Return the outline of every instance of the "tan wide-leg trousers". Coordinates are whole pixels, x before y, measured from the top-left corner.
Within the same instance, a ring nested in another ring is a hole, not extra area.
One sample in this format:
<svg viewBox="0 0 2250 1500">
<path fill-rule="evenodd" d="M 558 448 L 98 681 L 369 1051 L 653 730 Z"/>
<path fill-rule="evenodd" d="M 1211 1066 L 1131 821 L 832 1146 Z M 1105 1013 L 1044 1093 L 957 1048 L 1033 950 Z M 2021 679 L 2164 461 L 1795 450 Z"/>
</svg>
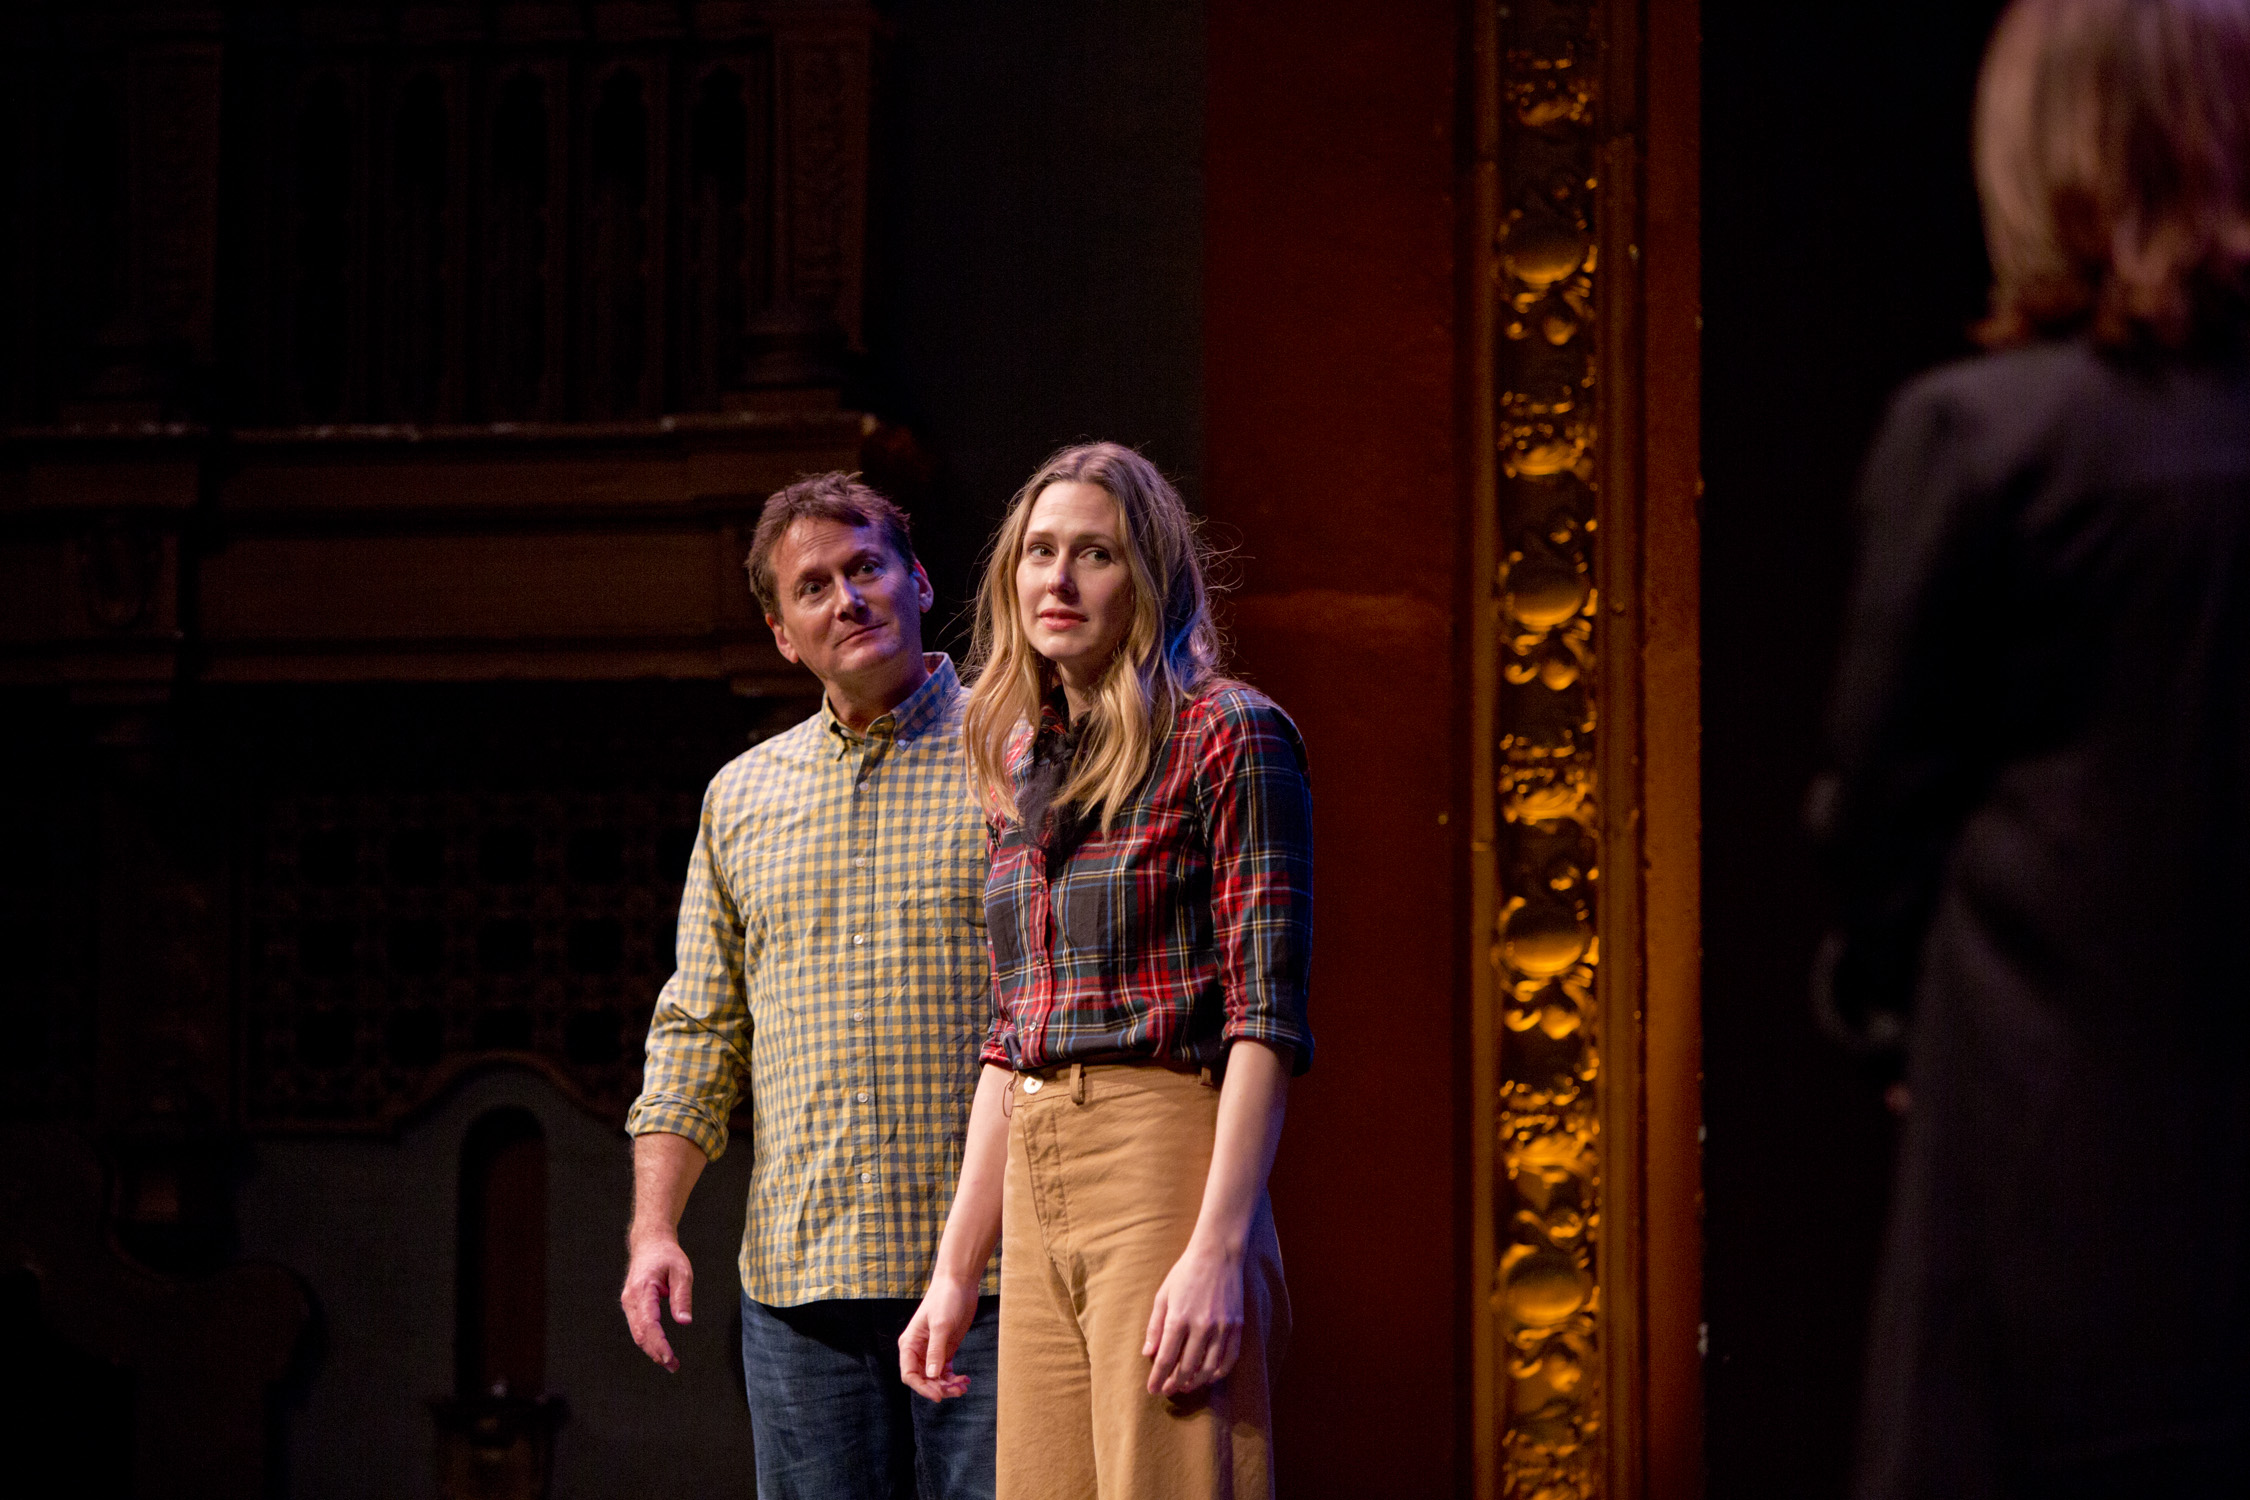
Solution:
<svg viewBox="0 0 2250 1500">
<path fill-rule="evenodd" d="M 1240 1360 L 1228 1378 L 1177 1399 L 1148 1394 L 1151 1362 L 1141 1351 L 1156 1291 L 1188 1243 L 1198 1215 L 1214 1140 L 1219 1089 L 1195 1076 L 1149 1065 L 1072 1067 L 1012 1081 L 1004 1200 L 997 1451 L 997 1500 L 1192 1500 L 1196 1497 L 1263 1500 L 1272 1495 L 1269 1374 L 1289 1336 L 1290 1314 L 1269 1202 L 1260 1199 L 1244 1264 L 1244 1333 Z"/>
</svg>

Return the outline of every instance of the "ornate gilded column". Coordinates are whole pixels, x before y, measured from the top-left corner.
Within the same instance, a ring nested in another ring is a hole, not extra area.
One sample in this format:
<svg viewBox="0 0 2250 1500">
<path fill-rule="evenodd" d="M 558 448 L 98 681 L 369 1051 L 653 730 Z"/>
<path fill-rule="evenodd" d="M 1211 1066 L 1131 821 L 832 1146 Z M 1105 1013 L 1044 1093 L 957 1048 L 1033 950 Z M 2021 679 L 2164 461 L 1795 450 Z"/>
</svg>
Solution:
<svg viewBox="0 0 2250 1500">
<path fill-rule="evenodd" d="M 1514 0 L 1478 8 L 1471 39 L 1478 110 L 1469 189 L 1471 254 L 1464 294 L 1471 337 L 1474 538 L 1486 609 L 1474 642 L 1478 785 L 1473 882 L 1477 922 L 1475 1210 L 1478 1493 L 1515 1500 L 1694 1494 L 1700 1483 L 1694 1442 L 1695 1150 L 1695 1009 L 1694 339 L 1670 336 L 1693 312 L 1693 108 L 1694 6 L 1670 0 Z M 1689 406 L 1651 417 L 1652 391 Z M 1644 206 L 1652 190 L 1665 196 L 1659 224 Z M 1652 91 L 1668 114 L 1651 122 Z"/>
</svg>

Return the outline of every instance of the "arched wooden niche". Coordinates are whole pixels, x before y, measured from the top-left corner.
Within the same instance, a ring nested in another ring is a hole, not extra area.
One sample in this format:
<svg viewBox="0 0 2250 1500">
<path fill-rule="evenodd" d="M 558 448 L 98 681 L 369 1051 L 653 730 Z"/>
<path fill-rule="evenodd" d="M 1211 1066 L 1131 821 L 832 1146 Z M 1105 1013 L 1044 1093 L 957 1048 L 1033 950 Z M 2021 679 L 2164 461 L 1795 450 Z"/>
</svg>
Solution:
<svg viewBox="0 0 2250 1500">
<path fill-rule="evenodd" d="M 506 1107 L 481 1115 L 466 1135 L 461 1155 L 456 1316 L 457 1391 L 463 1398 L 485 1394 L 535 1396 L 543 1390 L 545 1378 L 547 1208 L 547 1150 L 543 1131 L 536 1117 L 521 1107 Z"/>
</svg>

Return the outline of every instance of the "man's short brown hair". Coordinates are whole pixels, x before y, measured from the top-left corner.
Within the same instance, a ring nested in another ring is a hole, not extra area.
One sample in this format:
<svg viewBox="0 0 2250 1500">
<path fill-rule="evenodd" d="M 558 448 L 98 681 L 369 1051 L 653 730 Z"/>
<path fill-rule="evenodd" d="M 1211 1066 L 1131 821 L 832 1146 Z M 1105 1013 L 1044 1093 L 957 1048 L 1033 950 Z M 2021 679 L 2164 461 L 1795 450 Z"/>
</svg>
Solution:
<svg viewBox="0 0 2250 1500">
<path fill-rule="evenodd" d="M 910 568 L 918 563 L 912 544 L 909 519 L 902 509 L 864 483 L 858 474 L 835 471 L 803 478 L 771 495 L 764 505 L 745 564 L 754 593 L 766 615 L 778 617 L 778 590 L 773 571 L 773 556 L 790 527 L 800 520 L 823 520 L 857 528 L 875 527 L 900 561 Z"/>
</svg>

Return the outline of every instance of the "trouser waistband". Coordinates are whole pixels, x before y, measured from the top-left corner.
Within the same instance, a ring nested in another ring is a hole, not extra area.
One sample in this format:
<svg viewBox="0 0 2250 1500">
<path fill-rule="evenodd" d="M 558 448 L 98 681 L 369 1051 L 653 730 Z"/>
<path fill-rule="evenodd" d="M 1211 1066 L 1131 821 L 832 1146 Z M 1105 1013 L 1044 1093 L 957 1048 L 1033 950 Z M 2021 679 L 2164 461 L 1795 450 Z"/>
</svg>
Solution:
<svg viewBox="0 0 2250 1500">
<path fill-rule="evenodd" d="M 1126 1081 L 1137 1079 L 1153 1082 L 1156 1075 L 1173 1075 L 1216 1089 L 1220 1079 L 1213 1067 L 1158 1059 L 1115 1063 L 1060 1063 L 1015 1071 L 1005 1100 L 1011 1109 L 1016 1098 L 1037 1096 L 1053 1085 L 1063 1085 L 1074 1103 L 1082 1105 L 1088 1101 L 1088 1080 L 1112 1079 Z"/>
</svg>

